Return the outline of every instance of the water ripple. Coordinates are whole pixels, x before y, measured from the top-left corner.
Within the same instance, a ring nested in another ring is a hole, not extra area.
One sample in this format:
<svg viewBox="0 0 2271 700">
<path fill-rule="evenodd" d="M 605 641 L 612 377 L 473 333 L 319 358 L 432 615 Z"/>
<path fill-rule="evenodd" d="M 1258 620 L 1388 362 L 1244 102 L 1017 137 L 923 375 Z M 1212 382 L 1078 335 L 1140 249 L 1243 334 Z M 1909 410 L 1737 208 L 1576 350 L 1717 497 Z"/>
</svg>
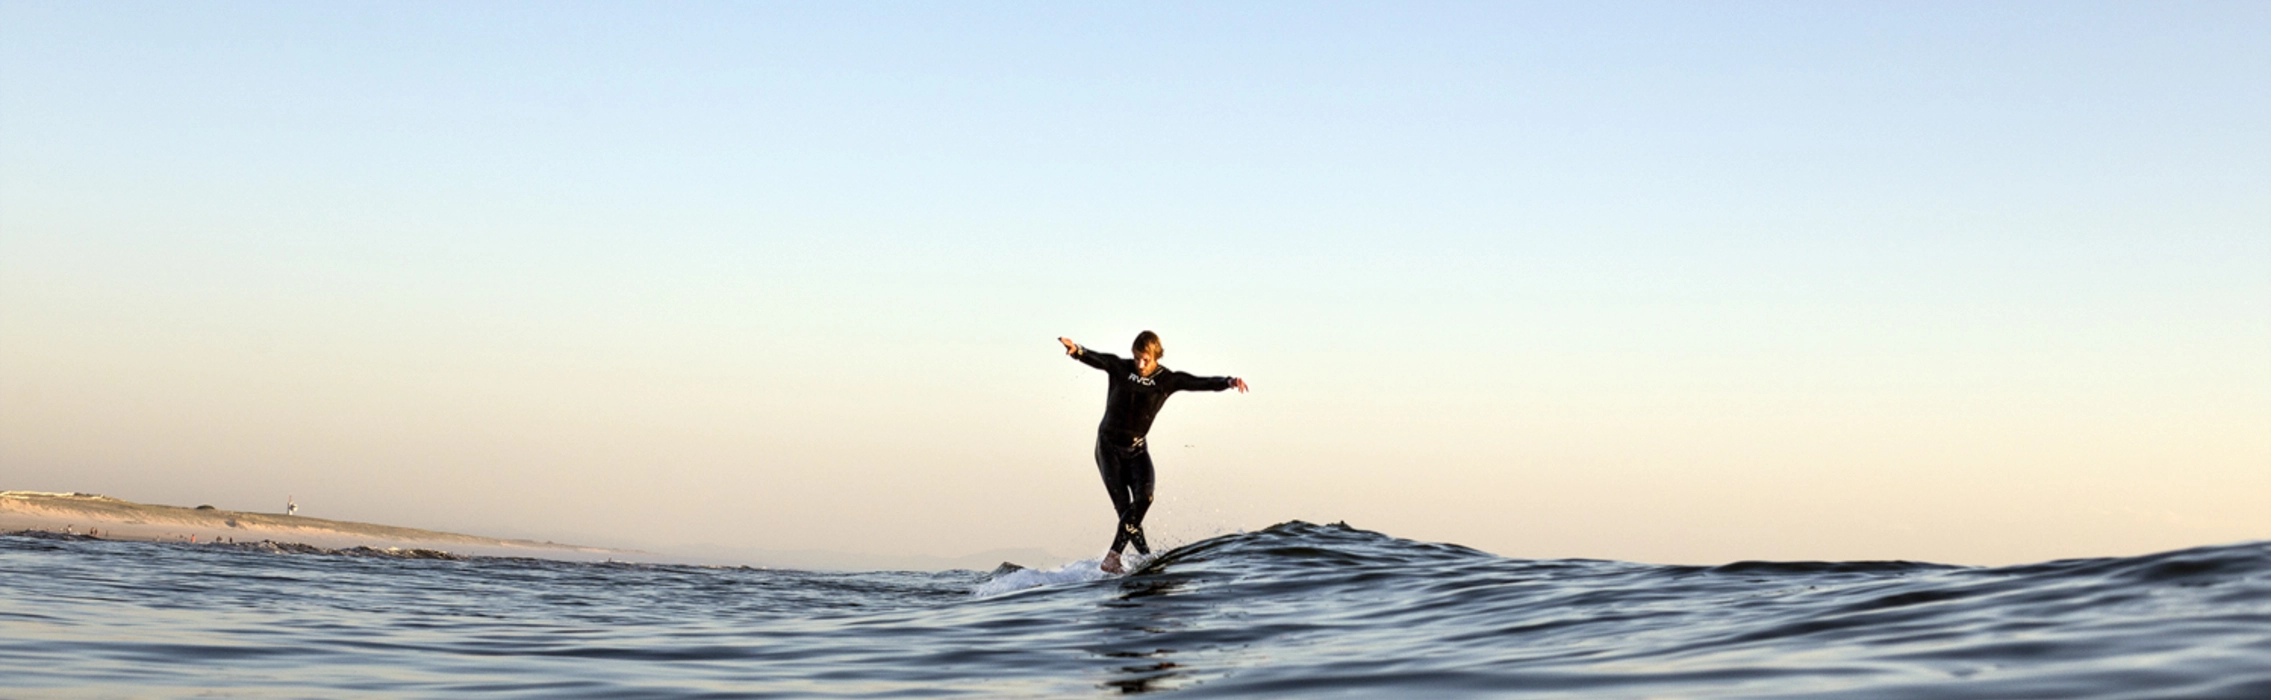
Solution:
<svg viewBox="0 0 2271 700">
<path fill-rule="evenodd" d="M 1657 566 L 1597 560 L 1516 561 L 1453 545 L 1414 542 L 1338 525 L 1293 523 L 1181 546 L 1116 579 L 1077 566 L 1056 570 L 837 573 L 123 542 L 0 536 L 0 667 L 11 697 L 190 696 L 860 697 L 939 696 L 1029 697 L 1162 692 L 1215 697 L 1466 695 L 1526 697 L 2271 698 L 2271 543 L 2205 547 L 2138 557 L 2068 560 L 1999 569 L 1907 562 L 1740 562 L 1717 567 Z"/>
</svg>

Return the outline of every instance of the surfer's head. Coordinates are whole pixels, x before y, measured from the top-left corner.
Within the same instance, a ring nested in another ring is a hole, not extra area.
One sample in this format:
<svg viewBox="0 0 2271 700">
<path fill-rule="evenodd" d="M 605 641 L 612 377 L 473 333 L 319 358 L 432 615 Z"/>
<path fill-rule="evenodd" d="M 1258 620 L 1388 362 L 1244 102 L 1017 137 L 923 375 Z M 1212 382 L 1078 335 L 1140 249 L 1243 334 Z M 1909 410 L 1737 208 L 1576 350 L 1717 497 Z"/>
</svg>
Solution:
<svg viewBox="0 0 2271 700">
<path fill-rule="evenodd" d="M 1131 351 L 1140 372 L 1148 375 L 1164 352 L 1159 337 L 1153 331 L 1144 330 L 1133 341 Z"/>
</svg>

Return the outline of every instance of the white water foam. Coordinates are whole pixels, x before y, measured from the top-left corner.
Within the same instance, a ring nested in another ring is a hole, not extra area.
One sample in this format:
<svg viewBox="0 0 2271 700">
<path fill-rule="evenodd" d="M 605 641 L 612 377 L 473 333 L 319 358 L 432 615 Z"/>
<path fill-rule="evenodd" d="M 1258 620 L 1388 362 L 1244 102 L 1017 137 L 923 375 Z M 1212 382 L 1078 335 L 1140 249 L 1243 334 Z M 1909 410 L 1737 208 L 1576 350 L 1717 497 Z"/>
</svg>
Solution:
<svg viewBox="0 0 2271 700">
<path fill-rule="evenodd" d="M 1048 586 L 1081 583 L 1122 576 L 1105 572 L 1099 568 L 1100 559 L 1088 559 L 1068 563 L 1053 569 L 1022 568 L 998 575 L 978 585 L 972 592 L 972 597 L 988 597 L 1023 590 Z M 1131 553 L 1123 557 L 1124 572 L 1132 572 L 1140 569 L 1151 560 L 1150 556 Z"/>
</svg>

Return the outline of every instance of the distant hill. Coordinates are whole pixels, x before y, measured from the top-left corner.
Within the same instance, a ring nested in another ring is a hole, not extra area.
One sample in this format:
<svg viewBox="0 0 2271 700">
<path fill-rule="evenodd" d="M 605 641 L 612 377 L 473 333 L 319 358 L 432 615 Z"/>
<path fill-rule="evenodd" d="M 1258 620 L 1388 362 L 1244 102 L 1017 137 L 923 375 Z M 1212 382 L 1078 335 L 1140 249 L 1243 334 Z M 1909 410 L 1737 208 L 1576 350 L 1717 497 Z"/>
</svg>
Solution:
<svg viewBox="0 0 2271 700">
<path fill-rule="evenodd" d="M 222 510 L 208 506 L 188 507 L 136 503 L 97 494 L 20 491 L 0 491 L 0 531 L 37 530 L 95 534 L 107 539 L 211 542 L 220 540 L 292 542 L 333 548 L 355 546 L 409 546 L 488 556 L 522 556 L 584 560 L 637 557 L 645 553 L 527 540 L 491 538 L 464 534 L 290 515 Z"/>
</svg>

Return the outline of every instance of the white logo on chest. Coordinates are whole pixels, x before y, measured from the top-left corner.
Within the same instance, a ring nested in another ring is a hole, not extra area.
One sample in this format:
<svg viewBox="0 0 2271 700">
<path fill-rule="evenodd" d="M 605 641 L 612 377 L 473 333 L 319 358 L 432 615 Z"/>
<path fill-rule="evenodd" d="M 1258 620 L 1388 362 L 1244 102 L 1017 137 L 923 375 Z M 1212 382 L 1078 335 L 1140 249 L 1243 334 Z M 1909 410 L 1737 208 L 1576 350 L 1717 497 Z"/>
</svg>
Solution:
<svg viewBox="0 0 2271 700">
<path fill-rule="evenodd" d="M 1148 386 L 1155 386 L 1154 380 L 1135 373 L 1128 374 L 1128 379 L 1141 385 Z"/>
</svg>

